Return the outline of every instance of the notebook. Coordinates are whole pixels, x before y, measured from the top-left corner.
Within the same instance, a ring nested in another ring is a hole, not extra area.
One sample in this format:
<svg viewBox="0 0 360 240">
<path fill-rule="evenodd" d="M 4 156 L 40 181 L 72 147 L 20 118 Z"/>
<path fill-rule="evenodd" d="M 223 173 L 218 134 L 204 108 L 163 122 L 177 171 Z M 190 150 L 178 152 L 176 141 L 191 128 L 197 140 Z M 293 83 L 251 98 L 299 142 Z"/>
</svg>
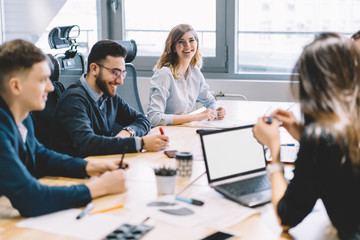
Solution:
<svg viewBox="0 0 360 240">
<path fill-rule="evenodd" d="M 271 200 L 271 183 L 266 173 L 266 163 L 263 146 L 257 142 L 253 135 L 252 129 L 253 125 L 229 128 L 211 132 L 206 132 L 200 133 L 201 142 L 204 159 L 206 167 L 209 185 L 226 197 L 230 199 L 246 206 L 252 207 L 266 203 Z"/>
<path fill-rule="evenodd" d="M 289 164 L 294 164 L 295 160 L 296 162 L 298 152 L 300 147 L 299 145 L 289 144 L 287 145 L 282 145 L 280 148 L 280 159 L 282 163 Z M 270 148 L 264 147 L 265 154 L 265 158 L 267 162 L 271 162 L 272 160 L 271 153 L 269 149 Z"/>
</svg>

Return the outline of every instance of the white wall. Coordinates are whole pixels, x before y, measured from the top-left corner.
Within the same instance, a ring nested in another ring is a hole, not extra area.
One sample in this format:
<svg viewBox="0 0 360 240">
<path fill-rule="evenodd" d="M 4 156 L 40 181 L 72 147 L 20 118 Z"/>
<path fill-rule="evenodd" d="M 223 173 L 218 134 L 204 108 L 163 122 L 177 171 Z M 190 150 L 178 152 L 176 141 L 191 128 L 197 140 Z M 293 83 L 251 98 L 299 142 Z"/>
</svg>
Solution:
<svg viewBox="0 0 360 240">
<path fill-rule="evenodd" d="M 242 94 L 246 96 L 249 101 L 273 101 L 286 102 L 295 101 L 290 89 L 290 85 L 291 85 L 289 81 L 274 81 L 252 80 L 225 80 L 207 79 L 207 81 L 210 86 L 211 91 L 215 91 L 217 92 L 221 91 L 226 94 Z M 138 86 L 140 97 L 143 107 L 144 111 L 147 112 L 147 108 L 149 100 L 149 87 L 150 85 L 149 78 L 143 77 L 138 77 Z M 233 99 L 235 100 L 240 98 L 227 97 L 223 98 L 217 98 L 220 99 Z"/>
</svg>

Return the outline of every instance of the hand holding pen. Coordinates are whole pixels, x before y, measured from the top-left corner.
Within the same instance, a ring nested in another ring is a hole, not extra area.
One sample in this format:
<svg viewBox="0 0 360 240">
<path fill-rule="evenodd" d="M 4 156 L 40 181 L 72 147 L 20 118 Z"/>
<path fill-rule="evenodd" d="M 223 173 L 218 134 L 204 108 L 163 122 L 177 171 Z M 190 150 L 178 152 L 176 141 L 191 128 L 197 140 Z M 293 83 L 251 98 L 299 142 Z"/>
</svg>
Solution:
<svg viewBox="0 0 360 240">
<path fill-rule="evenodd" d="M 159 127 L 160 134 L 163 135 L 164 135 L 164 131 L 162 127 Z"/>
<path fill-rule="evenodd" d="M 206 120 L 211 121 L 215 119 L 217 119 L 218 115 L 218 112 L 212 109 L 207 109 L 197 114 L 198 117 L 197 120 L 198 121 Z"/>
<path fill-rule="evenodd" d="M 264 121 L 268 123 L 269 124 L 271 124 L 272 123 L 274 118 L 277 117 L 278 112 L 289 112 L 291 108 L 292 108 L 297 104 L 295 103 L 293 104 L 289 107 L 286 110 L 286 111 L 279 109 L 270 114 L 270 117 L 266 117 L 267 114 L 266 113 L 271 109 L 271 105 L 269 108 L 265 113 L 264 116 Z M 282 124 L 282 123 L 281 119 L 278 118 L 278 119 L 280 123 L 281 126 Z"/>
<path fill-rule="evenodd" d="M 169 141 L 169 137 L 164 134 L 164 135 L 161 134 L 161 130 L 159 129 L 160 130 L 160 134 L 150 134 L 143 137 L 142 138 L 143 144 L 143 149 L 149 151 L 159 151 L 164 150 L 168 147 Z"/>
<path fill-rule="evenodd" d="M 128 168 L 128 164 L 123 164 L 124 156 L 125 158 L 125 153 L 126 153 L 128 149 L 127 146 L 124 146 L 123 151 L 119 165 L 119 169 L 124 169 Z"/>
<path fill-rule="evenodd" d="M 123 160 L 125 156 L 125 152 L 123 152 L 120 162 L 119 167 L 119 169 L 127 169 L 129 167 L 127 163 L 123 164 Z"/>
<path fill-rule="evenodd" d="M 255 125 L 254 124 L 253 131 L 254 136 L 262 145 L 266 145 L 270 148 L 273 146 L 277 147 L 277 145 L 280 149 L 280 138 L 279 123 L 276 117 L 275 116 L 272 120 L 272 124 L 269 124 L 265 118 L 266 117 L 260 117 Z"/>
<path fill-rule="evenodd" d="M 272 120 L 272 122 L 275 117 L 280 123 L 281 121 L 281 126 L 283 126 L 289 133 L 292 137 L 298 141 L 299 141 L 303 131 L 303 126 L 301 122 L 296 119 L 293 113 L 288 111 L 289 110 L 283 110 L 279 109 L 275 111 L 271 114 L 271 116 Z"/>
<path fill-rule="evenodd" d="M 216 110 L 217 115 L 217 119 L 221 120 L 225 118 L 226 112 L 225 108 L 221 107 L 218 107 Z"/>
<path fill-rule="evenodd" d="M 99 161 L 98 160 L 94 160 L 88 161 L 88 162 L 85 169 L 88 176 L 100 176 L 104 173 L 106 172 L 115 170 L 119 168 L 120 159 L 103 159 Z"/>
</svg>

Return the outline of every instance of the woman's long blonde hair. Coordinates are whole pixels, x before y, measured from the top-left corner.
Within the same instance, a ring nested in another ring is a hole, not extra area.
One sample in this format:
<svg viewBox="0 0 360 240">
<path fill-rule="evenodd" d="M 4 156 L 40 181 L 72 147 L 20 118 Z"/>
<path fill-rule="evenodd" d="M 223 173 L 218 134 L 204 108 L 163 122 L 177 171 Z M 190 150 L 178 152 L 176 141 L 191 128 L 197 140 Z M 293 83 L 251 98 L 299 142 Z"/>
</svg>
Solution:
<svg viewBox="0 0 360 240">
<path fill-rule="evenodd" d="M 172 29 L 169 34 L 166 40 L 165 44 L 165 48 L 159 60 L 155 66 L 153 70 L 156 71 L 164 66 L 168 66 L 170 68 L 173 75 L 175 79 L 179 79 L 180 75 L 178 71 L 179 69 L 179 65 L 178 56 L 176 52 L 175 47 L 176 43 L 181 39 L 184 34 L 188 32 L 192 32 L 197 43 L 197 47 L 196 52 L 190 63 L 191 66 L 198 66 L 200 69 L 202 66 L 202 58 L 201 54 L 199 50 L 199 40 L 198 36 L 196 32 L 190 25 L 186 24 L 179 24 Z"/>
<path fill-rule="evenodd" d="M 333 134 L 337 143 L 339 144 L 343 151 L 351 159 L 355 172 L 359 172 L 360 160 L 360 65 L 360 48 L 352 41 L 345 37 L 335 33 L 325 33 L 320 35 L 310 44 L 306 46 L 294 69 L 297 75 L 293 75 L 292 79 L 299 81 L 299 96 L 302 110 L 306 116 L 314 122 L 312 130 L 318 139 L 320 136 L 321 131 L 316 131 L 318 127 L 325 129 Z"/>
</svg>

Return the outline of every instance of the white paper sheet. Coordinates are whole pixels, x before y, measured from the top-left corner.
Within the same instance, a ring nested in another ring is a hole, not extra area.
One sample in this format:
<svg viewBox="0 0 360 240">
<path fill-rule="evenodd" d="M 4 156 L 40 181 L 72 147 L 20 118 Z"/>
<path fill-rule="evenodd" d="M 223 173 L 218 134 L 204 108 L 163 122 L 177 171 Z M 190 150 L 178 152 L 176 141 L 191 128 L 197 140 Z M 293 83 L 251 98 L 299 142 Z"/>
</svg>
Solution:
<svg viewBox="0 0 360 240">
<path fill-rule="evenodd" d="M 209 121 L 205 120 L 201 121 L 196 121 L 189 123 L 183 124 L 198 127 L 226 128 L 255 124 L 259 117 L 268 116 L 277 109 L 281 109 L 286 110 L 291 112 L 295 115 L 296 119 L 301 119 L 300 109 L 300 105 L 298 103 L 290 102 L 272 102 L 250 101 L 239 101 L 223 100 L 219 100 L 218 105 L 226 109 L 226 117 L 222 120 L 217 120 Z M 199 113 L 205 110 L 205 108 L 200 108 L 191 113 L 192 114 Z"/>
<path fill-rule="evenodd" d="M 85 239 L 99 239 L 103 238 L 125 222 L 124 218 L 120 216 L 116 216 L 103 213 L 96 214 L 92 215 L 87 215 L 78 221 L 76 218 L 82 210 L 77 209 L 70 209 L 68 210 L 60 211 L 53 213 L 31 218 L 18 222 L 16 226 L 19 227 L 34 229 L 56 234 L 63 235 Z"/>
<path fill-rule="evenodd" d="M 180 201 L 176 201 L 174 195 L 163 196 L 150 202 L 159 201 L 178 203 L 173 206 L 161 206 L 153 207 L 147 206 L 148 202 L 134 202 L 126 206 L 134 211 L 150 216 L 153 218 L 182 227 L 191 227 L 200 224 L 204 224 L 212 227 L 218 229 L 226 228 L 243 220 L 252 215 L 257 213 L 256 210 L 246 207 L 224 198 L 224 197 L 216 192 L 212 188 L 204 192 L 198 193 L 192 197 L 204 202 L 204 206 L 198 206 L 186 203 Z M 185 216 L 179 216 L 173 215 L 159 211 L 159 209 L 178 209 L 184 207 L 191 210 L 195 213 Z"/>
</svg>

